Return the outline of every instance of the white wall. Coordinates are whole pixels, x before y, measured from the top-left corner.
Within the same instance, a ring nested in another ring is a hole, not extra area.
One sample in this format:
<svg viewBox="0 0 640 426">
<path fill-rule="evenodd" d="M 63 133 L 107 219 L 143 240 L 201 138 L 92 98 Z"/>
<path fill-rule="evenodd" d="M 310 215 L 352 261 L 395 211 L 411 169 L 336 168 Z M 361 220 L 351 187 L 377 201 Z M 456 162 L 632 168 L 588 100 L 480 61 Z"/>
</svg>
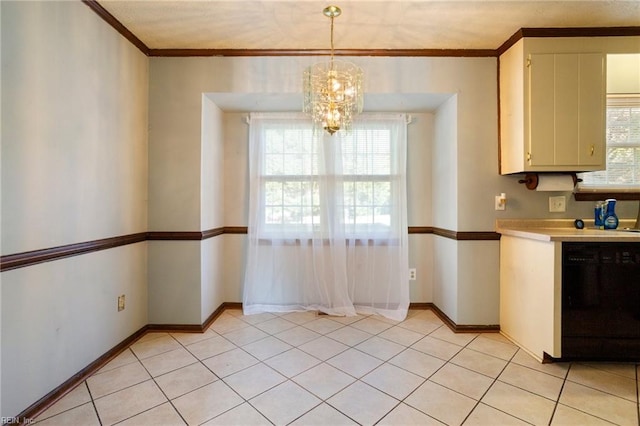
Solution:
<svg viewBox="0 0 640 426">
<path fill-rule="evenodd" d="M 2 120 L 1 199 L 2 255 L 141 232 L 147 230 L 147 135 L 148 59 L 81 2 L 1 2 Z M 15 416 L 147 323 L 147 291 L 146 246 L 145 242 L 3 272 L 1 276 L 1 416 Z M 117 297 L 126 294 L 126 310 L 117 313 Z"/>
</svg>

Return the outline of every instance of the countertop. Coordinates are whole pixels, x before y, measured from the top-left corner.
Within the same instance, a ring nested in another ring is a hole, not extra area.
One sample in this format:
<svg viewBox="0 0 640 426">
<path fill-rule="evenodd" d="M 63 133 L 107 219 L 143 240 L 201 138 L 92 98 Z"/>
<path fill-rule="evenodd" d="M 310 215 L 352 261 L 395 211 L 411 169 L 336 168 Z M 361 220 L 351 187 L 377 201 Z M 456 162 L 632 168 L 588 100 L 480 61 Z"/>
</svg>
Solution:
<svg viewBox="0 0 640 426">
<path fill-rule="evenodd" d="M 556 241 L 579 242 L 595 241 L 596 242 L 636 242 L 640 243 L 640 232 L 634 232 L 624 231 L 624 228 L 630 228 L 634 226 L 636 220 L 621 220 L 617 230 L 601 230 L 595 228 L 593 220 L 584 220 L 585 225 L 584 229 L 575 229 L 574 219 L 505 219 L 496 221 L 496 232 L 505 235 L 531 239 L 542 241 Z"/>
</svg>

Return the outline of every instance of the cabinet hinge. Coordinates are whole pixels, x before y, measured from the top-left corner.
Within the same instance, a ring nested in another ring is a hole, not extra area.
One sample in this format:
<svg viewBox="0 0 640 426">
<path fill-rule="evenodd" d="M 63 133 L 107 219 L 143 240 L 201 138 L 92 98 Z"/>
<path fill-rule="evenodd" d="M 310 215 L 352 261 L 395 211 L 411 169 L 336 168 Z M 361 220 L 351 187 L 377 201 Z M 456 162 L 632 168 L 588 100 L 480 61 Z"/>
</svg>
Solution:
<svg viewBox="0 0 640 426">
<path fill-rule="evenodd" d="M 529 56 L 526 61 L 526 66 L 528 69 L 531 65 L 531 59 Z"/>
<path fill-rule="evenodd" d="M 531 163 L 531 153 L 529 152 L 527 152 L 526 157 L 526 161 L 529 163 Z"/>
</svg>

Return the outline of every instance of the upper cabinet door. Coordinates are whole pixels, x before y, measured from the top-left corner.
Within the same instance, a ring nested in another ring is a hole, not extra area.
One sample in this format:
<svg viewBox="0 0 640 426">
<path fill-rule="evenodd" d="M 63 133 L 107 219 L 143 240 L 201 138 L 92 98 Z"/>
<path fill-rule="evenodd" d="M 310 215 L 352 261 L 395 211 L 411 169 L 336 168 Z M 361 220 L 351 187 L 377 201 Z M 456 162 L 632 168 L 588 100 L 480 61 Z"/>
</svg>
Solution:
<svg viewBox="0 0 640 426">
<path fill-rule="evenodd" d="M 602 54 L 582 54 L 578 57 L 580 61 L 579 88 L 579 118 L 580 164 L 596 166 L 606 165 L 606 57 Z"/>
<path fill-rule="evenodd" d="M 529 152 L 529 167 L 562 167 L 568 170 L 584 170 L 591 166 L 604 167 L 605 135 L 604 119 L 605 115 L 605 91 L 604 54 L 575 54 L 532 54 L 528 63 L 529 75 Z"/>
<path fill-rule="evenodd" d="M 505 174 L 528 172 L 573 172 L 603 170 L 606 166 L 606 147 L 605 124 L 606 102 L 606 55 L 601 51 L 597 53 L 580 51 L 585 46 L 581 43 L 557 42 L 548 38 L 543 41 L 522 39 L 500 56 L 500 173 Z"/>
</svg>

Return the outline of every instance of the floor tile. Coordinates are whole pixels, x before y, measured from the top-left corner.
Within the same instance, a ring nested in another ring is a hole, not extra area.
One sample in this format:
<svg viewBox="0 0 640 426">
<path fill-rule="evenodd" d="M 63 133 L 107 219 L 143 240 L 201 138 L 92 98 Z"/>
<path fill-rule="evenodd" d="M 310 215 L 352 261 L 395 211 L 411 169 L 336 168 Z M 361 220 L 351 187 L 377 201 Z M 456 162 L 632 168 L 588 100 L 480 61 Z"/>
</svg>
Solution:
<svg viewBox="0 0 640 426">
<path fill-rule="evenodd" d="M 494 408 L 520 419 L 533 424 L 549 424 L 555 407 L 555 402 L 532 393 L 498 381 L 496 381 L 482 399 L 482 402 Z"/>
<path fill-rule="evenodd" d="M 345 325 L 348 325 L 366 318 L 369 316 L 363 315 L 356 315 L 354 316 L 329 316 L 331 320 L 338 322 Z"/>
<path fill-rule="evenodd" d="M 102 426 L 111 425 L 134 416 L 166 402 L 167 400 L 155 383 L 151 380 L 147 381 L 97 399 L 94 401 Z"/>
<path fill-rule="evenodd" d="M 409 346 L 413 344 L 424 337 L 424 334 L 419 333 L 414 331 L 403 328 L 399 326 L 394 326 L 379 334 L 378 336 L 392 341 L 405 346 Z"/>
<path fill-rule="evenodd" d="M 395 426 L 399 425 L 408 426 L 442 426 L 445 424 L 419 411 L 403 403 L 401 403 L 382 419 L 377 425 L 382 426 Z"/>
<path fill-rule="evenodd" d="M 399 403 L 399 401 L 360 381 L 357 381 L 326 401 L 327 403 L 350 418 L 363 425 L 372 425 L 385 416 Z"/>
<path fill-rule="evenodd" d="M 582 426 L 609 426 L 615 424 L 605 420 L 592 416 L 582 411 L 577 410 L 562 404 L 558 404 L 551 422 L 551 426 L 565 426 L 569 425 Z"/>
<path fill-rule="evenodd" d="M 195 332 L 193 333 L 171 333 L 171 336 L 184 346 L 199 342 L 206 339 L 217 336 L 218 334 L 211 330 L 206 331 L 202 333 Z"/>
<path fill-rule="evenodd" d="M 574 382 L 608 393 L 633 401 L 637 401 L 637 383 L 635 379 L 632 379 L 584 364 L 574 363 L 570 369 L 567 378 L 568 381 Z"/>
<path fill-rule="evenodd" d="M 250 403 L 262 414 L 276 425 L 284 425 L 289 423 L 306 413 L 321 403 L 322 401 L 292 381 L 287 381 L 251 399 Z"/>
<path fill-rule="evenodd" d="M 185 423 L 173 406 L 167 402 L 128 419 L 118 424 L 120 426 L 156 426 L 160 425 L 165 426 L 180 426 L 185 425 Z"/>
<path fill-rule="evenodd" d="M 593 416 L 601 418 L 617 424 L 624 425 L 638 424 L 638 420 L 637 403 L 582 385 L 567 380 L 563 388 L 559 401 L 560 403 L 570 407 L 587 413 Z"/>
<path fill-rule="evenodd" d="M 486 376 L 453 364 L 446 364 L 428 379 L 429 380 L 476 400 L 480 400 L 492 384 L 494 380 Z"/>
<path fill-rule="evenodd" d="M 515 355 L 512 360 L 513 363 L 520 365 L 563 379 L 566 377 L 569 369 L 569 363 L 541 363 L 523 350 L 521 348 Z"/>
<path fill-rule="evenodd" d="M 304 327 L 323 335 L 344 327 L 344 325 L 330 319 L 320 317 L 320 318 L 314 320 L 303 324 Z"/>
<path fill-rule="evenodd" d="M 476 404 L 475 400 L 460 394 L 428 380 L 422 385 L 403 402 L 448 425 L 460 425 L 462 422 L 472 410 Z"/>
<path fill-rule="evenodd" d="M 263 364 L 257 364 L 225 378 L 224 381 L 239 394 L 245 399 L 249 399 L 287 380 L 288 379 L 269 367 Z"/>
<path fill-rule="evenodd" d="M 465 346 L 479 335 L 475 333 L 455 333 L 451 331 L 448 327 L 441 327 L 431 333 L 430 332 L 430 336 L 442 340 L 461 346 Z"/>
<path fill-rule="evenodd" d="M 99 398 L 103 396 L 145 381 L 152 378 L 140 362 L 135 363 L 128 364 L 106 372 L 93 375 L 86 380 L 87 384 L 93 398 Z"/>
<path fill-rule="evenodd" d="M 42 420 L 68 410 L 92 401 L 91 396 L 87 388 L 86 382 L 83 382 L 65 395 L 53 405 L 38 416 L 37 420 Z"/>
<path fill-rule="evenodd" d="M 529 423 L 512 416 L 480 402 L 474 409 L 464 422 L 464 426 L 485 426 L 489 425 L 512 426 L 522 426 L 529 425 Z"/>
<path fill-rule="evenodd" d="M 271 313 L 266 313 L 268 312 L 258 314 L 248 315 L 243 315 L 240 310 L 240 314 L 234 316 L 239 319 L 240 319 L 249 324 L 256 325 L 278 317 Z"/>
<path fill-rule="evenodd" d="M 398 324 L 400 327 L 414 331 L 424 335 L 428 334 L 443 326 L 442 322 L 435 322 L 432 320 L 417 316 L 406 320 Z"/>
<path fill-rule="evenodd" d="M 299 349 L 319 359 L 324 361 L 350 348 L 348 346 L 335 340 L 323 336 L 299 346 Z"/>
<path fill-rule="evenodd" d="M 379 390 L 401 401 L 406 397 L 426 380 L 422 377 L 414 374 L 393 365 L 386 363 L 381 365 L 363 377 L 361 380 Z"/>
<path fill-rule="evenodd" d="M 361 330 L 356 329 L 350 326 L 347 326 L 325 335 L 330 338 L 340 342 L 348 346 L 354 346 L 366 340 L 372 336 L 372 335 Z"/>
<path fill-rule="evenodd" d="M 192 354 L 182 347 L 173 350 L 141 360 L 142 363 L 152 377 L 156 377 L 158 376 L 194 363 L 198 361 Z"/>
<path fill-rule="evenodd" d="M 138 359 L 129 348 L 127 348 L 110 361 L 104 366 L 95 373 L 100 373 L 108 371 L 122 366 L 128 364 L 138 362 Z"/>
<path fill-rule="evenodd" d="M 205 340 L 186 346 L 187 350 L 200 360 L 202 360 L 236 348 L 236 345 L 221 336 L 215 336 Z"/>
<path fill-rule="evenodd" d="M 321 336 L 321 335 L 312 331 L 301 326 L 297 326 L 286 330 L 275 335 L 275 337 L 293 346 L 298 346 L 308 342 Z"/>
<path fill-rule="evenodd" d="M 510 360 L 518 350 L 518 347 L 510 343 L 504 343 L 487 337 L 483 334 L 481 334 L 467 345 L 467 348 L 505 360 Z"/>
<path fill-rule="evenodd" d="M 308 426 L 344 426 L 357 425 L 357 423 L 332 407 L 325 403 L 322 403 L 293 422 L 291 425 Z"/>
<path fill-rule="evenodd" d="M 237 348 L 209 358 L 203 361 L 203 364 L 217 376 L 222 378 L 243 370 L 260 362 L 242 349 Z"/>
<path fill-rule="evenodd" d="M 354 377 L 359 378 L 363 376 L 377 367 L 382 363 L 382 361 L 355 349 L 350 349 L 345 351 L 328 360 L 327 363 Z"/>
<path fill-rule="evenodd" d="M 239 396 L 221 380 L 219 380 L 175 399 L 171 402 L 189 425 L 203 423 L 243 403 L 243 399 Z"/>
<path fill-rule="evenodd" d="M 219 379 L 201 363 L 195 363 L 190 365 L 155 378 L 155 381 L 169 399 L 173 399 L 213 382 Z"/>
<path fill-rule="evenodd" d="M 499 333 L 453 333 L 432 311 L 412 309 L 401 323 L 372 314 L 347 317 L 320 315 L 314 312 L 268 313 L 245 316 L 240 309 L 227 309 L 217 318 L 205 333 L 180 333 L 150 332 L 145 334 L 81 384 L 34 419 L 44 425 L 92 424 L 159 425 L 199 424 L 218 425 L 265 425 L 290 423 L 297 425 L 457 425 L 507 425 L 538 424 L 565 425 L 638 425 L 638 367 L 636 363 L 540 362 Z"/>
<path fill-rule="evenodd" d="M 244 403 L 204 423 L 203 426 L 270 426 L 273 424 L 248 403 Z"/>
<path fill-rule="evenodd" d="M 223 334 L 227 333 L 243 328 L 248 327 L 250 324 L 235 317 L 231 315 L 224 313 L 218 317 L 210 327 L 209 329 L 219 334 Z"/>
<path fill-rule="evenodd" d="M 228 332 L 223 334 L 224 338 L 225 338 L 237 346 L 243 346 L 247 344 L 251 343 L 264 338 L 268 336 L 268 334 L 261 330 L 253 326 L 249 326 L 240 329 Z"/>
<path fill-rule="evenodd" d="M 275 356 L 265 361 L 265 363 L 283 375 L 290 378 L 299 374 L 307 370 L 320 363 L 321 361 L 314 357 L 296 348 L 290 350 Z"/>
<path fill-rule="evenodd" d="M 375 336 L 357 345 L 355 348 L 361 351 L 384 361 L 386 361 L 406 349 L 406 347 L 385 339 Z"/>
<path fill-rule="evenodd" d="M 503 382 L 555 401 L 557 400 L 560 394 L 564 381 L 554 376 L 524 367 L 517 364 L 511 363 L 504 370 L 501 374 L 498 379 Z"/>
<path fill-rule="evenodd" d="M 255 327 L 261 330 L 266 333 L 271 334 L 276 334 L 289 329 L 296 327 L 296 323 L 289 321 L 279 317 L 274 317 L 266 321 L 255 324 Z"/>
<path fill-rule="evenodd" d="M 311 311 L 307 311 L 305 312 L 296 312 L 286 313 L 281 316 L 282 318 L 299 325 L 306 323 L 315 319 L 318 317 L 318 313 Z"/>
<path fill-rule="evenodd" d="M 330 397 L 345 388 L 357 379 L 328 364 L 322 363 L 294 377 L 292 380 L 313 394 L 324 400 Z"/>
<path fill-rule="evenodd" d="M 430 336 L 426 336 L 412 345 L 411 348 L 436 357 L 448 361 L 460 351 L 463 347 L 446 341 L 434 338 Z"/>
<path fill-rule="evenodd" d="M 496 379 L 507 364 L 507 361 L 479 352 L 465 348 L 450 360 L 452 363 L 480 373 Z"/>
<path fill-rule="evenodd" d="M 175 339 L 168 334 L 165 334 L 153 339 L 140 340 L 133 344 L 130 348 L 139 359 L 147 358 L 162 353 L 182 347 Z"/>
<path fill-rule="evenodd" d="M 446 363 L 442 360 L 412 349 L 408 349 L 389 360 L 390 363 L 422 377 L 426 379 L 436 372 L 440 368 Z"/>
<path fill-rule="evenodd" d="M 272 336 L 270 336 L 258 341 L 246 345 L 241 348 L 259 360 L 263 361 L 288 350 L 292 348 L 292 346 Z"/>
<path fill-rule="evenodd" d="M 95 426 L 100 426 L 101 424 L 99 420 L 94 407 L 92 403 L 89 402 L 60 413 L 37 422 L 38 425 L 47 426 L 61 426 L 72 425 Z"/>
<path fill-rule="evenodd" d="M 385 322 L 379 320 L 377 316 L 371 316 L 357 322 L 352 323 L 351 326 L 352 327 L 373 335 L 376 335 L 389 328 L 393 326 Z"/>
</svg>

